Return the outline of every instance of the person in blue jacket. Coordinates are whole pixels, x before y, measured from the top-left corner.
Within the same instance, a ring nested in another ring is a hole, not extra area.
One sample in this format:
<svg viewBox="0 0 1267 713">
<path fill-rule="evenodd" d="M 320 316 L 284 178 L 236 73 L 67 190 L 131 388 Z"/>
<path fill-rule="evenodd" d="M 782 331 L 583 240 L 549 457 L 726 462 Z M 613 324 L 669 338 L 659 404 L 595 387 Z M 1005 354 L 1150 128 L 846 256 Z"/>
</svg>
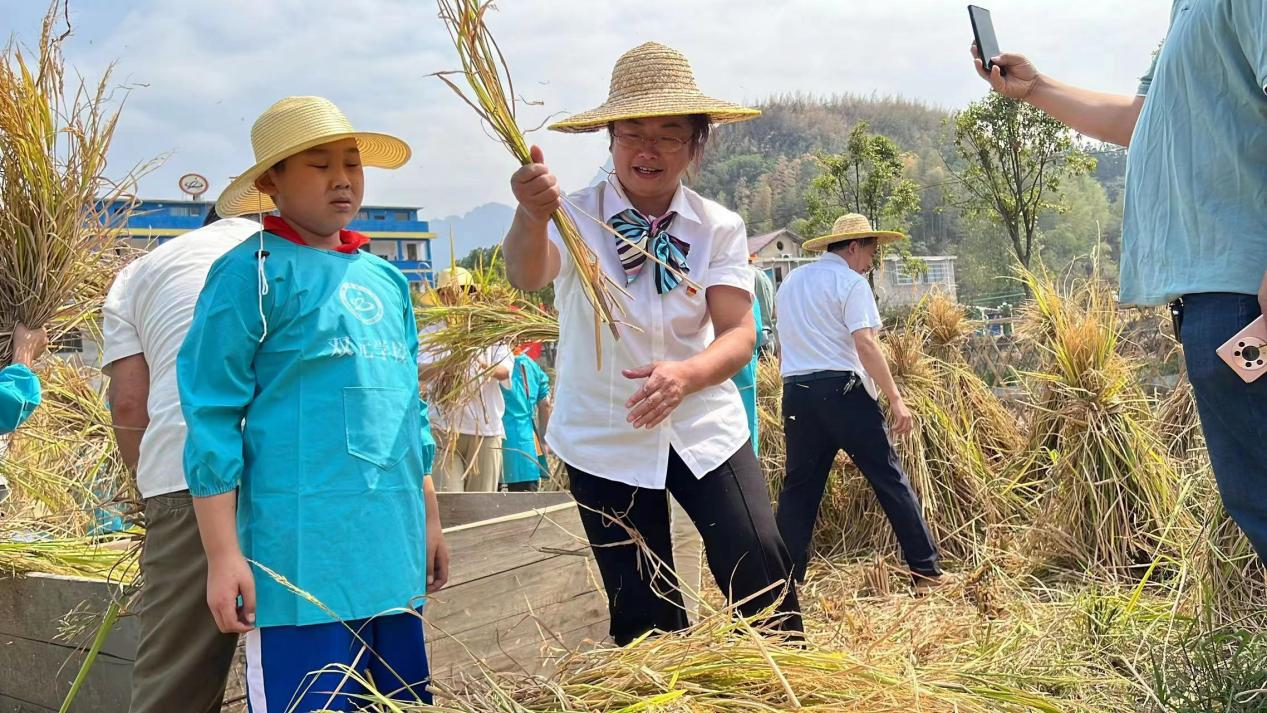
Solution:
<svg viewBox="0 0 1267 713">
<path fill-rule="evenodd" d="M 521 351 L 514 357 L 509 386 L 502 387 L 505 405 L 503 420 L 505 435 L 502 446 L 503 456 L 503 481 L 508 492 L 537 492 L 541 479 L 547 470 L 543 435 L 548 424 L 551 409 L 549 377 L 528 354 Z"/>
<path fill-rule="evenodd" d="M 46 330 L 42 329 L 32 330 L 19 323 L 14 326 L 12 338 L 13 359 L 11 364 L 0 370 L 0 434 L 6 434 L 14 431 L 27 420 L 41 402 L 41 383 L 31 367 L 46 348 L 48 341 Z"/>
<path fill-rule="evenodd" d="M 752 312 L 757 338 L 751 360 L 739 371 L 731 379 L 739 391 L 749 426 L 750 440 L 754 453 L 759 454 L 759 430 L 757 400 L 757 367 L 761 351 L 767 342 L 762 339 L 762 335 L 768 334 L 768 316 L 763 313 L 761 301 L 754 298 L 752 302 Z M 757 277 L 754 273 L 754 290 L 758 288 Z M 750 266 L 749 269 L 756 273 L 756 268 Z"/>
<path fill-rule="evenodd" d="M 47 346 L 47 332 L 43 329 L 32 330 L 17 322 L 14 326 L 12 336 L 13 362 L 0 370 L 0 436 L 13 432 L 28 419 L 41 402 L 41 383 L 31 367 Z M 0 475 L 0 501 L 4 501 L 8 496 L 9 491 L 7 479 Z"/>
<path fill-rule="evenodd" d="M 222 216 L 279 211 L 262 219 L 264 230 L 224 255 L 210 270 L 177 362 L 180 401 L 188 428 L 183 463 L 208 561 L 207 601 L 221 631 L 245 633 L 247 693 L 253 713 L 359 709 L 366 690 L 342 672 L 350 670 L 399 701 L 431 703 L 421 610 L 424 598 L 446 582 L 448 561 L 426 457 L 417 371 L 417 332 L 407 280 L 393 265 L 363 249 L 370 239 L 345 229 L 359 210 L 364 190 L 363 165 L 395 169 L 409 160 L 410 148 L 396 137 L 355 131 L 335 105 L 319 97 L 288 97 L 271 106 L 251 128 L 256 163 L 227 187 L 215 206 Z"/>
</svg>

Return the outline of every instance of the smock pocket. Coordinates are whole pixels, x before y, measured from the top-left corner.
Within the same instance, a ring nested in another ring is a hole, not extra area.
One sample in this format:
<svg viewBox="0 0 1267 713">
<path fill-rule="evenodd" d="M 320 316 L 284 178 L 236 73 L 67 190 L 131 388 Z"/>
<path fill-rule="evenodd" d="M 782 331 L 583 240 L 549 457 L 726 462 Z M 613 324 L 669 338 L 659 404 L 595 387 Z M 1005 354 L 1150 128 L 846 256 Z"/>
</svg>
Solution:
<svg viewBox="0 0 1267 713">
<path fill-rule="evenodd" d="M 410 390 L 372 387 L 345 387 L 343 393 L 347 453 L 383 469 L 391 468 L 403 458 L 408 448 L 410 434 L 417 438 L 416 427 L 411 430 L 409 406 L 416 401 L 417 395 Z"/>
</svg>

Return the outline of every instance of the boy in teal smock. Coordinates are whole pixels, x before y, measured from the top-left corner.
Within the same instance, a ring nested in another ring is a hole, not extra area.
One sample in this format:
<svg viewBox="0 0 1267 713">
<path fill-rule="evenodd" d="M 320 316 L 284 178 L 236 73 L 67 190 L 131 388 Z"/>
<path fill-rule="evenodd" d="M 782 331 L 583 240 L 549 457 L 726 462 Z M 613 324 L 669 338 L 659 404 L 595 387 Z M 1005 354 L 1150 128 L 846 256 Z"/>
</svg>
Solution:
<svg viewBox="0 0 1267 713">
<path fill-rule="evenodd" d="M 316 97 L 291 97 L 274 104 L 252 127 L 256 164 L 228 186 L 215 207 L 223 217 L 278 209 L 280 216 L 263 216 L 264 231 L 221 257 L 210 271 L 177 363 L 181 403 L 188 428 L 184 465 L 208 561 L 208 602 L 221 631 L 246 633 L 247 693 L 253 713 L 357 708 L 364 689 L 337 672 L 313 673 L 342 666 L 355 670 L 401 700 L 431 702 L 425 689 L 429 676 L 419 610 L 425 595 L 447 579 L 447 558 L 431 483 L 426 471 L 416 363 L 417 340 L 407 280 L 394 266 L 361 249 L 369 238 L 344 229 L 358 212 L 363 194 L 363 165 L 396 168 L 409 159 L 409 147 L 394 137 L 356 132 L 332 103 Z"/>
<path fill-rule="evenodd" d="M 522 351 L 514 358 L 509 386 L 502 387 L 505 406 L 503 421 L 505 433 L 502 446 L 504 467 L 503 480 L 508 492 L 535 492 L 539 489 L 540 479 L 547 469 L 542 436 L 547 428 L 551 407 L 548 376 L 532 358 Z"/>
</svg>

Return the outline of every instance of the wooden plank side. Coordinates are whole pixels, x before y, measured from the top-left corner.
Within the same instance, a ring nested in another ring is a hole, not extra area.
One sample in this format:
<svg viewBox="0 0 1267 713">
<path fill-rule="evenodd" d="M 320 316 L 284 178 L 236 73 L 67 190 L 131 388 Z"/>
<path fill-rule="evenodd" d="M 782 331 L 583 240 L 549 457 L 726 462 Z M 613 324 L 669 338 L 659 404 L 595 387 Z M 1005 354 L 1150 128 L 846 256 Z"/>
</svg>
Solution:
<svg viewBox="0 0 1267 713">
<path fill-rule="evenodd" d="M 535 509 L 540 509 L 571 502 L 571 496 L 565 492 L 545 492 L 541 493 L 436 493 L 442 526 L 447 529 Z"/>
<path fill-rule="evenodd" d="M 589 560 L 566 556 L 557 556 L 548 560 L 493 575 L 468 584 L 440 591 L 425 612 L 425 618 L 436 631 L 435 637 L 458 636 L 517 615 L 521 615 L 595 591 L 595 574 L 591 574 Z"/>
<path fill-rule="evenodd" d="M 578 514 L 574 506 L 544 515 L 530 515 L 520 518 L 499 521 L 446 533 L 446 542 L 449 546 L 452 569 L 449 588 L 457 586 L 512 569 L 547 560 L 563 552 L 574 553 L 568 556 L 581 560 L 589 558 L 589 549 Z"/>
<path fill-rule="evenodd" d="M 459 690 L 473 679 L 477 681 L 487 672 L 515 675 L 525 674 L 547 676 L 554 673 L 564 653 L 558 644 L 536 641 L 513 647 L 503 647 L 483 657 L 478 663 L 463 652 L 463 659 L 454 659 L 452 664 L 432 670 L 436 680 L 447 688 Z M 570 651 L 589 648 L 604 640 L 608 633 L 608 626 L 605 620 L 585 625 L 571 631 L 556 634 L 563 647 Z"/>
<path fill-rule="evenodd" d="M 117 586 L 100 580 L 37 574 L 20 577 L 0 577 L 0 640 L 6 637 L 19 637 L 31 640 L 69 645 L 90 644 L 97 623 L 108 607 L 112 597 L 119 591 Z M 138 639 L 138 626 L 134 617 L 121 618 L 103 648 L 104 653 L 120 658 L 133 659 Z M 61 639 L 61 621 L 70 611 L 88 612 L 81 623 L 91 626 L 73 641 L 68 642 Z"/>
<path fill-rule="evenodd" d="M 508 617 L 475 630 L 452 637 L 438 636 L 430 642 L 430 658 L 433 674 L 440 678 L 452 677 L 462 672 L 476 671 L 481 660 L 485 667 L 498 671 L 540 673 L 546 661 L 543 653 L 575 645 L 583 639 L 578 632 L 594 640 L 604 640 L 608 633 L 607 607 L 605 599 L 597 592 L 591 591 L 568 600 L 545 606 L 534 611 L 535 616 L 525 613 Z"/>
<path fill-rule="evenodd" d="M 5 675 L 0 681 L 0 695 L 57 710 L 83 662 L 84 653 L 58 645 L 18 638 L 0 639 L 0 672 L 20 672 L 20 675 Z M 127 710 L 129 706 L 132 662 L 104 654 L 98 656 L 89 674 L 86 685 L 82 688 L 71 709 L 72 713 L 101 713 Z"/>
<path fill-rule="evenodd" d="M 59 708 L 51 708 L 7 696 L 0 693 L 0 713 L 58 713 Z"/>
</svg>

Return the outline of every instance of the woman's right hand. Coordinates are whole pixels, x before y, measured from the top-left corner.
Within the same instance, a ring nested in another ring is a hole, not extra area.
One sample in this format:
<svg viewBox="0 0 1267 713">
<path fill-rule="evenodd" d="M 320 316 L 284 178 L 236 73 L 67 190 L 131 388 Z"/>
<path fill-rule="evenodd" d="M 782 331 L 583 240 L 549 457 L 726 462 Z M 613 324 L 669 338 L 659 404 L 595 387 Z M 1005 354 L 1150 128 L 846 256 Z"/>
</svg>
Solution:
<svg viewBox="0 0 1267 713">
<path fill-rule="evenodd" d="M 207 602 L 218 628 L 224 633 L 245 633 L 255 628 L 256 597 L 253 576 L 249 563 L 239 552 L 208 559 Z M 237 602 L 240 595 L 242 602 L 240 607 Z"/>
<path fill-rule="evenodd" d="M 523 166 L 514 173 L 511 179 L 512 192 L 519 204 L 519 211 L 536 223 L 544 223 L 551 219 L 552 214 L 562 206 L 562 195 L 555 177 L 544 163 L 543 153 L 539 147 L 531 146 L 530 153 L 532 163 Z"/>
</svg>

